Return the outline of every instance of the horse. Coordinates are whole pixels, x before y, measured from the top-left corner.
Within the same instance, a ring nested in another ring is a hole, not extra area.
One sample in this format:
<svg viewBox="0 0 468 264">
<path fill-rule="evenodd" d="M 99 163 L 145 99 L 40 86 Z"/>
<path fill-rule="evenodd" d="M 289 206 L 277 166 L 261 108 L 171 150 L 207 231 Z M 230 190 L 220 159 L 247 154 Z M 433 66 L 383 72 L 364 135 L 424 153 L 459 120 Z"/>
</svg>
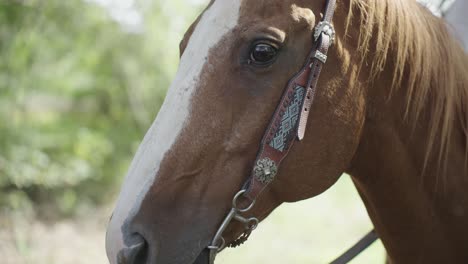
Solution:
<svg viewBox="0 0 468 264">
<path fill-rule="evenodd" d="M 459 42 L 451 36 L 446 24 L 415 1 L 405 0 L 337 0 L 332 19 L 327 17 L 329 0 L 211 0 L 208 6 L 189 28 L 180 44 L 180 65 L 160 111 L 139 147 L 125 179 L 107 230 L 106 251 L 110 263 L 213 263 L 213 256 L 227 245 L 238 245 L 246 239 L 254 227 L 282 203 L 293 202 L 317 196 L 332 186 L 344 172 L 350 175 L 392 263 L 466 263 L 468 259 L 468 112 L 468 58 Z M 311 107 L 302 91 L 299 102 L 300 122 L 297 117 L 288 125 L 287 149 L 289 153 L 278 168 L 272 161 L 260 162 L 268 132 L 277 125 L 278 115 L 285 116 L 285 109 L 280 104 L 287 99 L 292 79 L 308 68 L 309 58 L 322 68 L 315 91 Z M 322 43 L 334 41 L 328 52 L 320 54 Z M 266 181 L 259 192 L 249 198 L 253 188 Z M 253 178 L 256 185 L 247 184 Z M 309 118 L 303 119 L 304 110 Z"/>
</svg>

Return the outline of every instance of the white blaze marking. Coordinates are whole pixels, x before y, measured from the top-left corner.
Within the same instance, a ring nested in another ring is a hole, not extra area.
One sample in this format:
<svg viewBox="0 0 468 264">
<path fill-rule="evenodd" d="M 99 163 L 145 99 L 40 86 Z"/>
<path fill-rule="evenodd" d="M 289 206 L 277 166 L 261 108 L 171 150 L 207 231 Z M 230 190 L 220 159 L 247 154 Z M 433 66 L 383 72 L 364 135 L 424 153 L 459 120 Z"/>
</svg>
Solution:
<svg viewBox="0 0 468 264">
<path fill-rule="evenodd" d="M 205 13 L 198 24 L 181 59 L 178 71 L 159 113 L 156 119 L 144 138 L 131 165 L 122 187 L 112 219 L 108 227 L 106 239 L 107 254 L 111 263 L 116 263 L 116 256 L 124 245 L 121 228 L 125 220 L 138 210 L 145 195 L 155 180 L 160 164 L 166 153 L 173 145 L 189 118 L 191 98 L 198 84 L 202 70 L 207 60 L 210 48 L 218 44 L 224 35 L 232 30 L 237 24 L 240 7 L 242 0 L 216 0 L 213 4 Z"/>
</svg>

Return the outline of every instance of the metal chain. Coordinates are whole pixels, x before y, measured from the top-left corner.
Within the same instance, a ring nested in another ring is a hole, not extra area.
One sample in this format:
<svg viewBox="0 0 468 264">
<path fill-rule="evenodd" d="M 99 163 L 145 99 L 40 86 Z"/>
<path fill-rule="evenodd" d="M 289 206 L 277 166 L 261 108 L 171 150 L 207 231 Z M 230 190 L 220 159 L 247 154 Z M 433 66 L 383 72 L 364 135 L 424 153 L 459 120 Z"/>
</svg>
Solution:
<svg viewBox="0 0 468 264">
<path fill-rule="evenodd" d="M 254 229 L 249 229 L 245 231 L 238 237 L 238 238 L 227 245 L 227 247 L 231 248 L 235 248 L 242 245 L 243 244 L 247 241 L 251 234 L 253 230 Z"/>
</svg>

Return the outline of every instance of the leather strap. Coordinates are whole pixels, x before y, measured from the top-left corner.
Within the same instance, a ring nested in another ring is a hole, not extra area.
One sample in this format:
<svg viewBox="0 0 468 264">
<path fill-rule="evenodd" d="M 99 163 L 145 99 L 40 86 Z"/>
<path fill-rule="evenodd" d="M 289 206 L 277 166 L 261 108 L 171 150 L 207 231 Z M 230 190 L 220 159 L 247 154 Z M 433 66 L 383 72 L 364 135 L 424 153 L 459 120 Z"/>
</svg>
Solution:
<svg viewBox="0 0 468 264">
<path fill-rule="evenodd" d="M 376 230 L 372 230 L 352 247 L 349 249 L 339 257 L 330 263 L 331 264 L 345 264 L 349 262 L 367 248 L 378 239 L 378 234 L 374 231 Z"/>
<path fill-rule="evenodd" d="M 322 32 L 321 34 L 320 43 L 316 49 L 314 59 L 311 65 L 313 74 L 311 77 L 307 87 L 308 87 L 307 95 L 304 101 L 302 108 L 297 134 L 298 140 L 302 140 L 304 137 L 311 106 L 315 97 L 316 92 L 316 88 L 320 75 L 322 68 L 326 61 L 326 56 L 331 45 L 333 40 L 331 34 L 325 34 Z M 336 6 L 336 0 L 332 0 L 327 2 L 326 11 L 323 19 L 321 23 L 324 24 L 328 24 L 331 26 L 333 16 Z M 332 34 L 334 35 L 334 31 Z"/>
<path fill-rule="evenodd" d="M 308 85 L 307 95 L 302 106 L 301 113 L 298 126 L 297 135 L 298 140 L 302 140 L 304 137 L 311 106 L 315 97 L 317 85 L 325 60 L 322 60 L 315 58 L 310 66 L 312 70 L 312 74 L 310 79 Z M 323 35 L 321 39 L 321 43 L 318 48 L 315 52 L 315 56 L 324 56 L 320 54 L 327 54 L 330 46 L 330 37 L 327 35 Z"/>
<path fill-rule="evenodd" d="M 311 54 L 303 67 L 296 76 L 291 79 L 274 114 L 271 122 L 261 142 L 261 147 L 256 159 L 252 173 L 247 185 L 248 189 L 244 196 L 251 200 L 255 200 L 269 183 L 273 181 L 279 165 L 287 155 L 295 140 L 297 124 L 300 116 L 300 110 L 305 99 L 307 83 L 309 83 L 311 72 L 310 66 L 312 62 L 311 58 Z M 274 167 L 271 175 L 258 175 L 262 172 L 256 171 L 261 167 L 269 166 L 267 164 L 262 164 L 270 161 L 274 162 Z"/>
<path fill-rule="evenodd" d="M 315 96 L 318 82 L 322 68 L 326 61 L 328 50 L 334 38 L 334 32 L 331 23 L 335 9 L 336 4 L 336 0 L 327 0 L 325 11 L 322 21 L 315 28 L 315 44 L 302 69 L 289 81 L 284 93 L 261 142 L 259 153 L 257 155 L 251 175 L 244 187 L 247 190 L 243 196 L 254 202 L 262 192 L 274 179 L 280 164 L 287 155 L 293 144 L 296 138 L 301 141 L 304 136 L 311 105 Z"/>
</svg>

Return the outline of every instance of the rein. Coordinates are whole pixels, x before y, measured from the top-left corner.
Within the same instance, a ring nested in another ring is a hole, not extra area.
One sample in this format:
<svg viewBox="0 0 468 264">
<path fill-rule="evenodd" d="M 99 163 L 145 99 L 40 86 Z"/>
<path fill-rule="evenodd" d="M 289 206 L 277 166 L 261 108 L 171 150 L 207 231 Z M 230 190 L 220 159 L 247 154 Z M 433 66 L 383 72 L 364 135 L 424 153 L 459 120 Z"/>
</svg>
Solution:
<svg viewBox="0 0 468 264">
<path fill-rule="evenodd" d="M 313 47 L 303 67 L 288 83 L 281 100 L 263 137 L 251 175 L 242 188 L 234 197 L 232 201 L 232 207 L 217 231 L 208 248 L 210 254 L 208 263 L 213 264 L 217 253 L 227 247 L 236 247 L 242 244 L 247 240 L 251 233 L 259 225 L 259 221 L 256 217 L 246 218 L 241 214 L 248 212 L 254 205 L 256 200 L 262 192 L 275 178 L 280 164 L 288 154 L 295 140 L 301 141 L 304 137 L 310 109 L 316 93 L 316 88 L 323 66 L 326 62 L 328 50 L 335 40 L 335 31 L 331 23 L 336 5 L 336 0 L 328 0 L 325 9 L 324 17 L 314 29 Z M 353 258 L 373 243 L 378 237 L 375 231 L 371 232 L 331 264 L 338 264 L 347 263 Z M 227 245 L 222 235 L 232 220 L 240 221 L 244 226 L 244 232 L 234 241 Z"/>
</svg>

